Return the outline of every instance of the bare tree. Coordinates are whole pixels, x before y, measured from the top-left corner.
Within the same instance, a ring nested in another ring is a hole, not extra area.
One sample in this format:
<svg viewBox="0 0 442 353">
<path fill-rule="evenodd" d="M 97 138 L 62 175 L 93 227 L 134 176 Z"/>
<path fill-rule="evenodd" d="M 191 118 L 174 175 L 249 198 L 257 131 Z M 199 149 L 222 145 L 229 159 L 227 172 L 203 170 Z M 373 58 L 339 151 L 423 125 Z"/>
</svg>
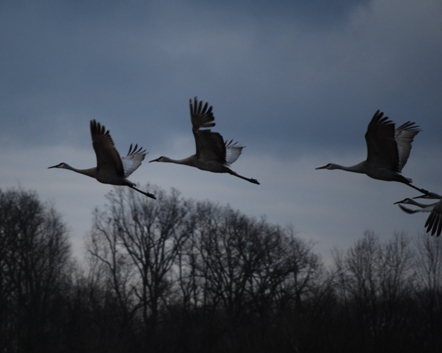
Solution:
<svg viewBox="0 0 442 353">
<path fill-rule="evenodd" d="M 243 335 L 251 334 L 255 326 L 265 327 L 264 322 L 269 324 L 278 313 L 295 307 L 295 301 L 299 302 L 307 297 L 320 266 L 319 258 L 311 253 L 311 245 L 295 237 L 292 230 L 270 224 L 263 218 L 259 220 L 246 216 L 228 206 L 223 207 L 207 201 L 197 203 L 194 217 L 193 236 L 187 243 L 186 250 L 181 257 L 180 267 L 182 271 L 180 278 L 181 287 L 188 307 L 201 314 L 205 319 L 205 325 L 202 329 L 205 337 L 211 337 L 201 350 L 211 350 L 216 342 L 228 339 L 239 350 L 254 347 L 250 341 L 244 342 Z M 264 331 L 254 336 L 254 345 L 269 339 L 269 332 Z"/>
<path fill-rule="evenodd" d="M 383 244 L 373 232 L 367 230 L 363 239 L 356 242 L 355 246 L 349 249 L 346 254 L 335 252 L 334 256 L 337 284 L 336 288 L 339 296 L 345 304 L 349 316 L 351 329 L 355 331 L 350 339 L 373 349 L 380 348 L 375 345 L 384 345 L 393 344 L 404 332 L 406 325 L 407 317 L 404 313 L 407 301 L 412 291 L 413 277 L 413 252 L 409 244 L 409 240 L 402 234 L 395 234 L 391 240 Z"/>
<path fill-rule="evenodd" d="M 425 234 L 419 234 L 415 237 L 416 255 L 415 269 L 418 279 L 416 283 L 416 292 L 419 311 L 419 315 L 416 315 L 415 321 L 419 323 L 419 329 L 422 331 L 425 338 L 424 343 L 427 349 L 434 348 L 436 352 L 442 349 L 442 321 L 442 238 L 438 237 L 430 237 Z"/>
<path fill-rule="evenodd" d="M 183 200 L 175 189 L 168 195 L 162 190 L 156 191 L 157 201 L 153 202 L 129 190 L 115 189 L 107 195 L 109 203 L 103 210 L 97 209 L 94 214 L 94 226 L 87 247 L 90 254 L 101 264 L 96 268 L 101 268 L 110 287 L 114 293 L 123 312 L 128 311 L 140 315 L 144 326 L 149 332 L 155 328 L 158 322 L 161 303 L 167 299 L 167 295 L 173 286 L 171 279 L 173 266 L 186 240 L 191 234 L 191 223 L 187 221 L 188 215 L 192 208 L 192 202 Z"/>
<path fill-rule="evenodd" d="M 65 226 L 59 214 L 51 207 L 40 202 L 36 194 L 19 189 L 4 192 L 0 190 L 0 334 L 2 338 L 0 350 L 23 352 L 49 349 L 59 340 L 58 331 L 60 326 L 57 303 L 67 279 L 70 266 L 70 247 Z"/>
</svg>

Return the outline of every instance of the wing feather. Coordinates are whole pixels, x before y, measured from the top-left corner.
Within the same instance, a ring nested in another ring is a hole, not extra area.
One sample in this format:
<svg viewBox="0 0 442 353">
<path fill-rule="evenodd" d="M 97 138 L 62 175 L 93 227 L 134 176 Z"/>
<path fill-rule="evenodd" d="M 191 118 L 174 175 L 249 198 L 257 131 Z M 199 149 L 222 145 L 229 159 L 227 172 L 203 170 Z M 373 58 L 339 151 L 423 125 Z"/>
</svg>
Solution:
<svg viewBox="0 0 442 353">
<path fill-rule="evenodd" d="M 416 135 L 421 131 L 417 125 L 413 122 L 408 121 L 400 126 L 395 130 L 395 138 L 397 145 L 399 156 L 399 173 L 403 169 L 409 157 L 411 150 L 414 137 Z"/>
<path fill-rule="evenodd" d="M 370 164 L 375 164 L 377 168 L 384 168 L 395 171 L 398 171 L 398 164 L 399 156 L 396 142 L 394 138 L 395 134 L 395 124 L 385 116 L 378 110 L 374 115 L 368 127 L 365 137 L 367 145 L 367 162 Z"/>
<path fill-rule="evenodd" d="M 442 230 L 442 199 L 441 201 L 437 203 L 434 207 L 427 220 L 425 224 L 426 230 L 426 231 L 432 235 L 434 235 L 438 236 L 441 234 Z"/>
<path fill-rule="evenodd" d="M 190 100 L 190 112 L 191 116 L 192 128 L 194 131 L 202 128 L 206 128 L 215 126 L 214 118 L 212 110 L 212 106 L 209 107 L 207 102 L 203 105 L 203 101 L 198 101 L 197 97 L 194 97 L 194 101 Z"/>
<path fill-rule="evenodd" d="M 229 165 L 233 163 L 238 159 L 241 154 L 244 147 L 245 146 L 237 146 L 238 142 L 233 143 L 233 139 L 229 141 L 225 141 L 226 151 L 226 165 Z"/>
<path fill-rule="evenodd" d="M 365 136 L 367 147 L 367 162 L 376 165 L 377 168 L 385 168 L 400 173 L 408 160 L 411 150 L 411 144 L 416 134 L 420 131 L 419 127 L 412 122 L 406 122 L 395 130 L 395 124 L 386 116 L 378 110 L 374 115 L 368 126 Z"/>
<path fill-rule="evenodd" d="M 206 161 L 216 161 L 225 165 L 226 161 L 226 146 L 222 137 L 219 133 L 208 130 L 195 130 L 194 133 L 196 144 L 196 148 L 197 152 L 196 154 L 197 158 Z"/>
<path fill-rule="evenodd" d="M 97 172 L 105 172 L 106 170 L 111 174 L 116 174 L 124 178 L 124 171 L 123 166 L 120 155 L 116 149 L 113 141 L 110 135 L 109 130 L 106 130 L 105 126 L 94 120 L 91 120 L 90 125 L 91 134 L 94 151 L 95 151 L 97 160 Z"/>
<path fill-rule="evenodd" d="M 142 163 L 146 155 L 146 151 L 140 146 L 139 148 L 137 144 L 133 147 L 132 143 L 129 148 L 128 154 L 124 157 L 123 156 L 122 160 L 124 171 L 124 177 L 127 177 L 131 175 Z"/>
</svg>

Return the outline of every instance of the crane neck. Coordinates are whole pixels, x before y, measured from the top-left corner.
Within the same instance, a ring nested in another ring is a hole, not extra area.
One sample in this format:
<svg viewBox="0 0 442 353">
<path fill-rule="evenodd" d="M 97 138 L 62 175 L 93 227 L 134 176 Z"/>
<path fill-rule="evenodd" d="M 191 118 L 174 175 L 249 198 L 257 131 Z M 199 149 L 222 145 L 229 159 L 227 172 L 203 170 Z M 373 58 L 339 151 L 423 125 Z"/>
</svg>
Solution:
<svg viewBox="0 0 442 353">
<path fill-rule="evenodd" d="M 177 160 L 176 159 L 172 159 L 164 156 L 162 162 L 180 164 L 182 165 L 195 166 L 194 160 L 193 156 L 191 156 L 186 158 Z"/>
<path fill-rule="evenodd" d="M 78 169 L 66 164 L 64 169 L 67 169 L 75 172 L 81 174 L 94 178 L 96 178 L 97 177 L 96 168 L 80 169 Z"/>
<path fill-rule="evenodd" d="M 352 166 L 344 166 L 336 164 L 332 164 L 332 168 L 329 169 L 338 169 L 351 172 L 358 173 L 366 173 L 366 170 L 365 161 L 362 162 Z"/>
</svg>

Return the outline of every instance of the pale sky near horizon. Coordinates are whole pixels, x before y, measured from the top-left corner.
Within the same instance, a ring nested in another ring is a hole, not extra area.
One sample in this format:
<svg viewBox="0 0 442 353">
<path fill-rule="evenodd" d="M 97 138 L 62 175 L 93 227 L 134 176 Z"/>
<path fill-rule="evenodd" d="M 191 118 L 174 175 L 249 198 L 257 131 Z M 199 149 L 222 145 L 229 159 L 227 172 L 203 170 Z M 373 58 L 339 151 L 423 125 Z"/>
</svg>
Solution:
<svg viewBox="0 0 442 353">
<path fill-rule="evenodd" d="M 442 194 L 442 1 L 401 0 L 279 1 L 242 0 L 238 1 L 89 1 L 0 1 L 0 189 L 19 187 L 36 191 L 42 201 L 52 203 L 68 226 L 76 254 L 80 254 L 83 238 L 91 228 L 93 208 L 103 206 L 112 187 L 68 171 L 46 168 L 62 161 L 79 168 L 93 167 L 96 162 L 90 139 L 89 121 L 94 118 L 108 128 L 119 152 L 124 155 L 132 142 L 141 145 L 149 152 L 144 163 L 130 178 L 144 188 L 148 182 L 167 190 L 175 187 L 184 197 L 227 204 L 247 215 L 258 218 L 265 215 L 268 222 L 292 226 L 300 238 L 317 243 L 313 250 L 327 258 L 334 247 L 347 249 L 370 228 L 383 239 L 389 239 L 394 232 L 423 233 L 427 214 L 406 215 L 393 202 L 419 194 L 404 184 L 378 181 L 352 173 L 314 169 L 330 162 L 346 165 L 359 163 L 366 158 L 365 131 L 372 116 L 378 108 L 398 125 L 413 120 L 423 129 L 415 138 L 410 158 L 402 173 L 418 186 Z M 214 174 L 183 166 L 146 162 L 162 155 L 177 159 L 193 155 L 195 148 L 190 122 L 188 100 L 195 96 L 212 105 L 217 125 L 212 130 L 247 147 L 231 168 L 240 174 L 258 179 L 262 185 L 255 185 L 226 174 Z"/>
</svg>

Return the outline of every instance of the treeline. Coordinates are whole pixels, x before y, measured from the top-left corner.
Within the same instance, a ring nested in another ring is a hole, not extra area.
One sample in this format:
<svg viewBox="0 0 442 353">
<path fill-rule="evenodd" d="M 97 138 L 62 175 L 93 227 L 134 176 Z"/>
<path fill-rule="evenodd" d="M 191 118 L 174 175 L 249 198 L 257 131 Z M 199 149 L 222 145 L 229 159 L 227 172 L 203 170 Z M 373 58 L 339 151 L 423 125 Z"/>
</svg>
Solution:
<svg viewBox="0 0 442 353">
<path fill-rule="evenodd" d="M 227 206 L 185 199 L 175 189 L 169 193 L 156 188 L 156 202 L 125 188 L 116 188 L 108 194 L 108 203 L 93 212 L 93 226 L 86 242 L 86 264 L 77 264 L 72 257 L 67 228 L 53 206 L 41 202 L 36 193 L 23 190 L 0 191 L 0 353 L 45 352 L 153 352 L 157 353 L 258 352 L 442 352 L 442 239 L 420 234 L 412 238 L 398 233 L 384 243 L 370 230 L 347 251 L 334 251 L 332 265 L 325 268 L 320 257 L 313 252 L 313 244 L 300 239 L 291 229 L 271 224 L 264 219 L 251 218 Z"/>
</svg>

